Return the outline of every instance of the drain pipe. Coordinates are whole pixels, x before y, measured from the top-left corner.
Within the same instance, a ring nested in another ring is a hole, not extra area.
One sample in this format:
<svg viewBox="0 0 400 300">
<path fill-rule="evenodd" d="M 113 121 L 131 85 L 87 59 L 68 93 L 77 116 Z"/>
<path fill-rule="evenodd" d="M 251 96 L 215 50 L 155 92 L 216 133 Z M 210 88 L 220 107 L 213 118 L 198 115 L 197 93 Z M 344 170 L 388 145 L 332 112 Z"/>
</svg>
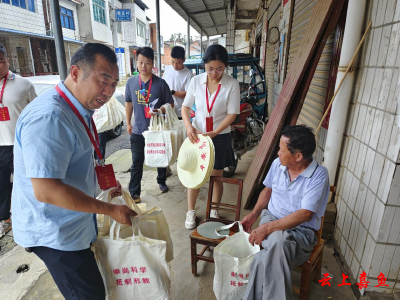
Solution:
<svg viewBox="0 0 400 300">
<path fill-rule="evenodd" d="M 347 75 L 333 103 L 329 123 L 324 154 L 324 166 L 327 168 L 331 184 L 334 185 L 340 154 L 347 117 L 354 84 L 355 74 L 355 70 L 352 68 Z M 366 9 L 366 0 L 349 0 L 348 6 L 342 47 L 336 83 L 335 90 L 336 90 L 343 77 L 361 38 L 363 29 L 363 22 Z"/>
</svg>

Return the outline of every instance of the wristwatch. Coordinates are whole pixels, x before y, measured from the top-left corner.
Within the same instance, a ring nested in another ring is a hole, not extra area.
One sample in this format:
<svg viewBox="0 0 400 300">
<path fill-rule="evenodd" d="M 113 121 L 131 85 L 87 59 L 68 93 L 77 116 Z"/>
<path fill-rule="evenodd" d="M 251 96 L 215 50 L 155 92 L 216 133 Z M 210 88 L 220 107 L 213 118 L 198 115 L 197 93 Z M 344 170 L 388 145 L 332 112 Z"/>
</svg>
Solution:
<svg viewBox="0 0 400 300">
<path fill-rule="evenodd" d="M 173 90 L 171 90 L 171 94 L 174 95 L 175 91 Z"/>
</svg>

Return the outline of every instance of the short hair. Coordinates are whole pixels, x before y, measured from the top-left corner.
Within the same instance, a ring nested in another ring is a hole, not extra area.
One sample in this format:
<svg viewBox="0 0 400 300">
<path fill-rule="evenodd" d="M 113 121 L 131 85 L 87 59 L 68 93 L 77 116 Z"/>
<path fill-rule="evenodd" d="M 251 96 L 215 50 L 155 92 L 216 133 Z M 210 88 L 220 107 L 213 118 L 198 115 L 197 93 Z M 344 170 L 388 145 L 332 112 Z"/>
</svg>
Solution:
<svg viewBox="0 0 400 300">
<path fill-rule="evenodd" d="M 291 125 L 286 127 L 281 131 L 281 136 L 287 137 L 289 140 L 287 144 L 289 151 L 293 154 L 300 152 L 303 156 L 304 159 L 312 159 L 312 156 L 316 148 L 316 144 L 315 137 L 313 133 L 311 128 L 304 125 Z"/>
<path fill-rule="evenodd" d="M 137 50 L 137 58 L 140 54 L 141 55 L 149 59 L 151 59 L 152 62 L 154 62 L 154 50 L 152 48 L 148 47 L 142 47 Z"/>
<path fill-rule="evenodd" d="M 91 70 L 96 62 L 96 55 L 100 55 L 104 57 L 107 61 L 113 64 L 117 64 L 117 58 L 115 52 L 109 47 L 103 44 L 97 43 L 86 43 L 76 51 L 71 60 L 71 66 L 75 65 L 79 67 L 84 69 L 84 72 L 87 76 L 86 69 L 88 66 Z"/>
<path fill-rule="evenodd" d="M 227 65 L 229 59 L 227 50 L 221 45 L 217 44 L 213 44 L 208 47 L 205 52 L 203 56 L 203 62 L 204 64 L 209 63 L 209 62 L 214 60 L 218 60 Z"/>
<path fill-rule="evenodd" d="M 2 46 L 4 45 L 0 43 L 0 53 L 3 53 L 6 58 L 7 56 L 7 52 L 5 46 Z"/>
<path fill-rule="evenodd" d="M 171 57 L 176 59 L 180 59 L 184 60 L 185 58 L 185 49 L 183 47 L 179 46 L 174 46 L 171 51 Z"/>
</svg>

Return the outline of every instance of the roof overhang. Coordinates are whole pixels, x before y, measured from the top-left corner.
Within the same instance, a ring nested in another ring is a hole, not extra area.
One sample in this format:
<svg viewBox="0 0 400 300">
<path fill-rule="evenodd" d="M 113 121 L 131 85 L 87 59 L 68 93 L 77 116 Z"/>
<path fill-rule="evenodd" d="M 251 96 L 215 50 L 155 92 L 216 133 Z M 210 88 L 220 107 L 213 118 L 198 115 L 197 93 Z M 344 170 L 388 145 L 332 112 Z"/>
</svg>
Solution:
<svg viewBox="0 0 400 300">
<path fill-rule="evenodd" d="M 258 15 L 258 11 L 264 0 L 199 0 L 195 1 L 189 0 L 165 0 L 165 2 L 181 16 L 185 20 L 190 16 L 190 24 L 199 34 L 202 30 L 204 35 L 210 36 L 223 34 L 227 33 L 227 12 L 236 5 L 235 30 L 246 29 L 251 29 L 252 26 L 256 21 Z"/>
<path fill-rule="evenodd" d="M 11 29 L 3 28 L 0 27 L 0 34 L 4 32 L 5 33 L 10 34 L 14 34 L 20 36 L 33 37 L 45 39 L 49 39 L 54 40 L 54 38 L 55 37 L 42 34 L 33 33 L 16 30 Z M 78 44 L 85 44 L 84 42 L 66 37 L 64 35 L 63 40 L 64 38 L 64 42 L 70 42 Z"/>
</svg>

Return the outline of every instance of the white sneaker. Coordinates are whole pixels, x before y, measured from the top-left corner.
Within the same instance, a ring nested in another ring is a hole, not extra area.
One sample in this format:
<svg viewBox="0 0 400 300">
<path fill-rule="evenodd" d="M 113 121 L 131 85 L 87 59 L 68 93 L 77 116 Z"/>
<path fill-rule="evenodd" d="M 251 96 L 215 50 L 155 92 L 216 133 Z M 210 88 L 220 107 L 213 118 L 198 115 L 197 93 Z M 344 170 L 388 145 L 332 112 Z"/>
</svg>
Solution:
<svg viewBox="0 0 400 300">
<path fill-rule="evenodd" d="M 186 215 L 185 227 L 190 230 L 190 229 L 194 229 L 196 226 L 196 214 L 195 210 L 191 210 L 193 211 L 188 211 Z"/>
<path fill-rule="evenodd" d="M 214 209 L 212 209 L 210 213 L 210 217 L 213 218 L 217 218 L 218 220 L 219 216 L 219 211 Z"/>
</svg>

